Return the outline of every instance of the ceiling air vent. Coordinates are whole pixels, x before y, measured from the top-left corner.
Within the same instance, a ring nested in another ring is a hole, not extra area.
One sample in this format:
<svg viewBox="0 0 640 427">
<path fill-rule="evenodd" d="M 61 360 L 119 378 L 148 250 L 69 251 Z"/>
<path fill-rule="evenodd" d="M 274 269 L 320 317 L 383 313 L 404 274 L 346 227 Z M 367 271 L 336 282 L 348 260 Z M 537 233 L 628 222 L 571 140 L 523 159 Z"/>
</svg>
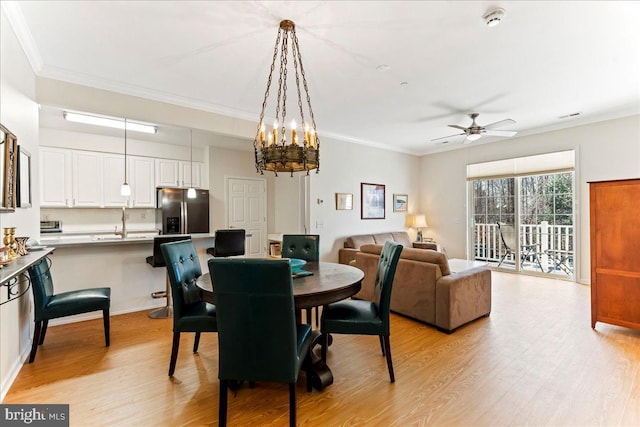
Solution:
<svg viewBox="0 0 640 427">
<path fill-rule="evenodd" d="M 573 113 L 557 117 L 560 119 L 563 119 L 573 117 L 579 116 L 582 113 L 578 112 L 574 112 L 576 113 Z"/>
</svg>

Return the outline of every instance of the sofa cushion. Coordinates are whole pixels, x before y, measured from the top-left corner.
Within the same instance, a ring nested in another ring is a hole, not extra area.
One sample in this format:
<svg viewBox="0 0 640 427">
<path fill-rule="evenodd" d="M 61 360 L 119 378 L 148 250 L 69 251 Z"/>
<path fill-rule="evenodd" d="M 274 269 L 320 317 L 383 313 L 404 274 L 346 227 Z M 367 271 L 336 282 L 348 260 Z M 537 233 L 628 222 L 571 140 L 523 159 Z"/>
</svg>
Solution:
<svg viewBox="0 0 640 427">
<path fill-rule="evenodd" d="M 398 243 L 402 244 L 404 248 L 410 248 L 412 247 L 412 243 L 407 232 L 392 232 L 393 239 Z"/>
<path fill-rule="evenodd" d="M 345 242 L 344 245 L 345 248 L 352 248 L 359 249 L 362 245 L 367 244 L 375 244 L 374 236 L 370 234 L 366 234 L 364 235 L 357 235 L 348 237 Z"/>
<path fill-rule="evenodd" d="M 386 232 L 388 233 L 383 233 L 373 234 L 374 242 L 376 244 L 382 245 L 388 240 L 394 241 L 394 239 L 392 233 Z"/>
<path fill-rule="evenodd" d="M 451 274 L 447 258 L 443 253 L 431 250 L 416 249 L 409 247 L 403 249 L 401 255 L 401 259 L 406 259 L 431 263 L 439 266 L 442 276 L 446 276 Z M 373 245 L 369 244 L 367 245 L 363 245 L 359 248 L 362 252 L 380 255 L 382 249 L 382 245 Z"/>
</svg>

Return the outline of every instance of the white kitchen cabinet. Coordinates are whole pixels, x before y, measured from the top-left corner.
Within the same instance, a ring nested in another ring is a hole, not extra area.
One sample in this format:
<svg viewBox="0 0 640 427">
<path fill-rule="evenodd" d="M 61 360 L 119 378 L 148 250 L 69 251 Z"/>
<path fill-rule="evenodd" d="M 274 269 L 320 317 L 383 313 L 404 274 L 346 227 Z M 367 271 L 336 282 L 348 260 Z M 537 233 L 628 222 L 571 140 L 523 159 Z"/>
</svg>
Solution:
<svg viewBox="0 0 640 427">
<path fill-rule="evenodd" d="M 70 206 L 73 198 L 72 191 L 72 154 L 71 150 L 43 147 L 40 148 L 40 201 L 41 207 L 66 207 Z"/>
<path fill-rule="evenodd" d="M 131 156 L 127 156 L 128 176 L 128 182 L 131 188 L 131 195 L 128 203 L 128 207 L 137 208 L 155 208 L 155 159 L 146 157 Z"/>
<path fill-rule="evenodd" d="M 199 162 L 192 162 L 180 161 L 179 165 L 181 180 L 180 186 L 184 188 L 192 187 L 197 188 L 202 188 L 202 177 L 203 163 Z M 192 176 L 193 178 L 193 184 L 192 181 Z"/>
<path fill-rule="evenodd" d="M 179 161 L 170 159 L 155 159 L 155 174 L 156 178 L 155 182 L 157 187 L 180 187 L 179 166 Z"/>
<path fill-rule="evenodd" d="M 102 153 L 86 151 L 72 151 L 72 198 L 71 205 L 75 207 L 98 207 L 102 206 Z"/>
<path fill-rule="evenodd" d="M 181 161 L 169 159 L 155 159 L 156 175 L 156 187 L 167 187 L 188 188 L 192 186 L 196 188 L 202 188 L 203 179 L 202 174 L 204 164 L 201 162 L 193 162 L 193 168 L 190 161 Z M 193 185 L 192 181 L 193 176 Z"/>
<path fill-rule="evenodd" d="M 127 197 L 120 195 L 121 187 L 124 181 L 125 162 L 123 155 L 106 153 L 103 156 L 102 188 L 103 198 L 103 207 L 119 207 L 126 206 L 128 199 Z"/>
</svg>

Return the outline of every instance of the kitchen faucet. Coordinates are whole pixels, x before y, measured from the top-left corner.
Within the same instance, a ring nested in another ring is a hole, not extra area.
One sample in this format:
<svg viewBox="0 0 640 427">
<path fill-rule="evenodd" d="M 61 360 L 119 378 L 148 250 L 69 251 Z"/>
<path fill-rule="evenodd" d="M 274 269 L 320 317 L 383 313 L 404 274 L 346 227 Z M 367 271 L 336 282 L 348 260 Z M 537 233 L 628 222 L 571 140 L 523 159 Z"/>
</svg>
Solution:
<svg viewBox="0 0 640 427">
<path fill-rule="evenodd" d="M 117 224 L 115 227 L 116 229 L 114 234 L 122 236 L 123 239 L 127 237 L 126 222 L 126 208 L 124 205 L 122 208 L 122 231 L 118 232 L 117 229 Z"/>
</svg>

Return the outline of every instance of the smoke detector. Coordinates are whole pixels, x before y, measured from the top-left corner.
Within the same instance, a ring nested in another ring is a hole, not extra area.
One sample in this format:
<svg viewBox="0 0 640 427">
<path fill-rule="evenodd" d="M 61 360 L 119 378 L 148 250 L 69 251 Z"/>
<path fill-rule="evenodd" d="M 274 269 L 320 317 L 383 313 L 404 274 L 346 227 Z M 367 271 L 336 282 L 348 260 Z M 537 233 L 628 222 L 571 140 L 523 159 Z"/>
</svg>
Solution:
<svg viewBox="0 0 640 427">
<path fill-rule="evenodd" d="M 487 26 L 492 27 L 497 26 L 502 20 L 506 15 L 505 9 L 500 8 L 496 8 L 489 11 L 482 16 Z"/>
</svg>

